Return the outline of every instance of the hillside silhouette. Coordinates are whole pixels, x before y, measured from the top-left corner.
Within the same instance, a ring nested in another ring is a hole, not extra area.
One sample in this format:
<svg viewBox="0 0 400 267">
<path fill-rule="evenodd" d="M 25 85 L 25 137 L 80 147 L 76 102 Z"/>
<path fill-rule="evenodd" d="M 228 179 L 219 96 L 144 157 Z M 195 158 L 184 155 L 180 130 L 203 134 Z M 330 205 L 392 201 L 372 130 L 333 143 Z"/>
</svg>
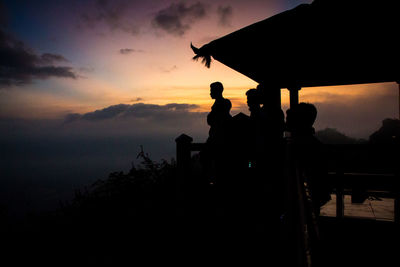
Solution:
<svg viewBox="0 0 400 267">
<path fill-rule="evenodd" d="M 370 135 L 369 139 L 370 143 L 375 144 L 400 144 L 400 120 L 396 119 L 387 118 L 382 121 L 382 126 L 375 132 L 371 135 Z"/>
<path fill-rule="evenodd" d="M 322 143 L 327 144 L 360 144 L 368 142 L 366 141 L 368 140 L 362 139 L 358 139 L 350 137 L 340 132 L 336 129 L 332 128 L 326 128 L 315 132 L 316 136 Z"/>
</svg>

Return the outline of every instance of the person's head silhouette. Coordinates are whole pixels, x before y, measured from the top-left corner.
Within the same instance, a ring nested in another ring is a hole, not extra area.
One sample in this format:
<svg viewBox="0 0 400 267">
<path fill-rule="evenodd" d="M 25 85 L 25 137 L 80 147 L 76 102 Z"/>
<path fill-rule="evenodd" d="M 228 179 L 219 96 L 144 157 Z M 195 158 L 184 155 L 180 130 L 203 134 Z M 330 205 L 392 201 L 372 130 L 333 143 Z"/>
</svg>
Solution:
<svg viewBox="0 0 400 267">
<path fill-rule="evenodd" d="M 257 89 L 250 89 L 246 92 L 247 100 L 247 104 L 249 108 L 249 111 L 252 112 L 256 111 L 260 109 L 260 98 L 259 93 Z"/>
<path fill-rule="evenodd" d="M 215 82 L 210 84 L 210 95 L 212 99 L 217 99 L 222 98 L 222 93 L 224 89 L 222 83 L 220 82 Z"/>
<path fill-rule="evenodd" d="M 305 103 L 303 102 L 286 111 L 287 115 L 286 122 L 288 130 L 297 133 L 303 133 L 308 132 L 312 129 L 313 131 L 313 125 L 316 119 L 317 115 L 317 110 L 314 105 L 310 103 Z"/>
</svg>

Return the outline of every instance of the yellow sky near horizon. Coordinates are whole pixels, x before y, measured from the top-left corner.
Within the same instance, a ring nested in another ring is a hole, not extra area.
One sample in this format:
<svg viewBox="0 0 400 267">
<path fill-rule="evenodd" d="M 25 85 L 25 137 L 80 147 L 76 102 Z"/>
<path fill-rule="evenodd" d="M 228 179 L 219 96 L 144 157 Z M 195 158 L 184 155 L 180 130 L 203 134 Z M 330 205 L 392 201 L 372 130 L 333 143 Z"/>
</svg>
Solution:
<svg viewBox="0 0 400 267">
<path fill-rule="evenodd" d="M 73 92 L 68 95 L 53 94 L 52 92 L 30 89 L 31 90 L 17 88 L 10 90 L 4 90 L 0 91 L 0 98 L 6 98 L 11 99 L 0 107 L 0 113 L 3 117 L 26 118 L 60 118 L 69 113 L 84 113 L 105 108 L 112 105 L 121 104 L 132 104 L 139 103 L 164 105 L 171 103 L 178 103 L 195 104 L 200 107 L 191 111 L 208 112 L 213 102 L 209 95 L 209 84 L 205 82 L 204 86 L 167 86 L 163 88 L 157 88 L 148 91 L 148 94 L 137 95 L 131 94 L 125 94 L 118 90 L 109 90 L 112 85 L 99 81 L 85 80 L 81 82 L 84 90 L 80 88 L 76 96 Z M 303 88 L 299 93 L 299 100 L 312 103 L 331 103 L 343 104 L 350 103 L 356 99 L 389 94 L 397 94 L 398 87 L 396 83 L 379 83 L 375 84 L 366 84 L 338 86 Z M 248 89 L 256 87 L 257 83 L 249 83 L 242 86 L 230 86 L 235 83 L 226 79 L 225 85 L 224 96 L 232 101 L 232 113 L 234 114 L 240 111 L 247 111 L 245 93 Z M 287 89 L 281 89 L 282 106 L 283 110 L 289 106 L 289 93 Z M 69 88 L 74 88 L 72 81 L 67 80 L 65 85 Z M 76 101 L 76 97 L 79 97 L 80 101 Z"/>
</svg>

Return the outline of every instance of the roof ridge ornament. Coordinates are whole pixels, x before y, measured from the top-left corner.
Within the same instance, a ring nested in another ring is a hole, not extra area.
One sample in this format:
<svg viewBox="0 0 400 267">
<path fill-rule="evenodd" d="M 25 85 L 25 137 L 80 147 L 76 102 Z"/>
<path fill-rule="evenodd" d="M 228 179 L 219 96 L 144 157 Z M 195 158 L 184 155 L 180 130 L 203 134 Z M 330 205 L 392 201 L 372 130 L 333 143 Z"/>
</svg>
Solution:
<svg viewBox="0 0 400 267">
<path fill-rule="evenodd" d="M 201 49 L 194 47 L 191 41 L 191 48 L 196 55 L 192 58 L 192 59 L 196 61 L 200 58 L 202 58 L 202 63 L 208 68 L 210 68 L 211 60 L 211 54 L 207 51 L 207 47 L 205 46 L 204 45 Z"/>
</svg>

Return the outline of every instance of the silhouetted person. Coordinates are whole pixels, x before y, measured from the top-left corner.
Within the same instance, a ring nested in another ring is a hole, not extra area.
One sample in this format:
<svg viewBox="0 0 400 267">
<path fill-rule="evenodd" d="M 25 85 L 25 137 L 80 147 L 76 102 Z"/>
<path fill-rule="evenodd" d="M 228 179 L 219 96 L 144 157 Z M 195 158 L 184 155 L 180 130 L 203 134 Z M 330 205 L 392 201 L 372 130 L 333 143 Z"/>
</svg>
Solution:
<svg viewBox="0 0 400 267">
<path fill-rule="evenodd" d="M 260 144 L 260 139 L 262 139 L 262 134 L 259 128 L 262 120 L 260 117 L 261 115 L 261 109 L 260 98 L 257 89 L 249 89 L 246 93 L 247 98 L 247 102 L 248 108 L 250 112 L 250 116 L 246 116 L 246 120 L 243 119 L 242 125 L 238 126 L 242 129 L 238 129 L 241 135 L 239 143 L 245 148 L 241 150 L 242 156 L 246 158 L 246 163 L 247 167 L 255 168 L 257 164 L 257 148 Z"/>
<path fill-rule="evenodd" d="M 226 201 L 228 201 L 229 197 L 227 197 L 228 192 L 230 168 L 229 164 L 230 158 L 229 146 L 232 117 L 230 114 L 230 110 L 232 106 L 230 100 L 223 97 L 223 86 L 221 82 L 215 82 L 210 84 L 210 95 L 215 101 L 211 108 L 211 112 L 207 115 L 207 122 L 210 127 L 209 136 L 206 142 L 206 147 L 201 153 L 201 159 L 207 178 L 215 184 L 217 191 L 220 206 L 226 206 Z"/>
<path fill-rule="evenodd" d="M 261 97 L 260 92 L 256 89 L 249 89 L 246 93 L 247 99 L 247 103 L 250 113 L 250 115 L 251 117 L 255 117 L 259 115 L 261 111 Z"/>
<path fill-rule="evenodd" d="M 264 88 L 258 85 L 257 89 L 251 89 L 246 92 L 248 105 L 250 113 L 250 118 L 254 127 L 252 135 L 256 140 L 257 154 L 258 160 L 267 160 L 267 158 L 276 158 L 275 154 L 276 150 L 281 151 L 282 149 L 284 122 L 284 114 L 280 107 L 273 104 L 268 101 L 268 88 Z"/>
<path fill-rule="evenodd" d="M 247 140 L 242 140 L 246 145 L 245 155 L 248 170 L 242 178 L 242 183 L 247 185 L 243 187 L 245 192 L 247 214 L 249 221 L 252 225 L 250 227 L 259 232 L 263 228 L 265 223 L 264 216 L 267 212 L 266 185 L 266 181 L 268 178 L 263 171 L 265 162 L 261 160 L 268 152 L 266 148 L 266 135 L 265 130 L 267 126 L 265 114 L 262 113 L 261 104 L 262 97 L 259 90 L 255 89 L 250 89 L 246 92 L 248 108 L 250 112 L 248 119 L 247 135 L 243 136 Z"/>
<path fill-rule="evenodd" d="M 310 190 L 313 208 L 316 214 L 318 216 L 320 207 L 326 203 L 331 199 L 330 195 L 331 191 L 327 181 L 327 165 L 325 152 L 323 148 L 323 144 L 315 137 L 315 130 L 313 126 L 317 116 L 317 110 L 313 104 L 307 103 L 300 103 L 292 109 L 287 110 L 287 116 L 286 123 L 287 129 L 291 132 L 292 136 L 295 141 L 295 155 L 297 160 L 298 160 L 300 172 L 308 185 Z"/>
<path fill-rule="evenodd" d="M 250 144 L 254 138 L 252 137 L 252 133 L 250 117 L 241 112 L 233 116 L 229 141 L 230 141 L 230 149 L 232 153 L 232 158 L 234 162 L 234 167 L 238 168 L 247 169 L 249 165 L 249 160 L 252 159 L 253 153 L 252 155 L 251 149 L 254 147 Z"/>
<path fill-rule="evenodd" d="M 313 125 L 317 116 L 317 110 L 314 105 L 307 103 L 300 103 L 287 111 L 286 124 L 287 130 L 291 133 L 288 162 L 288 175 L 287 194 L 288 204 L 285 216 L 285 231 L 287 234 L 288 253 L 297 255 L 298 251 L 298 247 L 290 245 L 303 239 L 305 232 L 299 225 L 303 226 L 307 226 L 307 243 L 310 249 L 313 264 L 319 266 L 317 261 L 321 260 L 320 255 L 318 251 L 320 247 L 319 243 L 318 216 L 320 211 L 320 207 L 330 200 L 331 189 L 327 180 L 327 157 L 326 157 L 323 144 L 315 137 L 315 132 Z"/>
<path fill-rule="evenodd" d="M 211 112 L 207 115 L 207 122 L 210 127 L 209 133 L 209 137 L 207 142 L 215 144 L 219 144 L 224 143 L 229 131 L 228 127 L 231 119 L 230 110 L 232 106 L 230 100 L 223 97 L 223 92 L 224 88 L 221 82 L 215 82 L 210 85 L 210 95 L 215 101 L 211 108 Z"/>
<path fill-rule="evenodd" d="M 261 111 L 266 119 L 267 120 L 266 133 L 267 138 L 274 141 L 279 140 L 280 143 L 283 138 L 283 134 L 285 126 L 284 114 L 282 110 L 280 105 L 280 101 L 276 103 L 276 91 L 281 89 L 272 86 L 270 87 L 266 87 L 258 84 L 257 89 L 261 97 L 261 105 L 262 103 Z"/>
<path fill-rule="evenodd" d="M 283 144 L 283 128 L 284 118 L 281 109 L 274 113 L 274 108 L 263 106 L 264 92 L 259 89 L 249 89 L 246 93 L 247 99 L 247 103 L 250 113 L 250 117 L 240 113 L 233 118 L 235 140 L 233 143 L 235 150 L 233 154 L 235 157 L 233 167 L 235 171 L 232 176 L 237 180 L 238 187 L 237 196 L 242 198 L 243 212 L 247 219 L 247 223 L 251 224 L 248 228 L 259 233 L 268 229 L 273 229 L 278 233 L 280 210 L 281 212 L 281 200 L 283 193 L 283 186 L 280 185 L 282 180 Z M 269 242 L 273 242 L 269 234 Z M 275 133 L 280 132 L 280 136 Z"/>
<path fill-rule="evenodd" d="M 279 220 L 283 207 L 283 192 L 284 188 L 283 183 L 284 142 L 283 137 L 284 115 L 280 105 L 280 101 L 277 101 L 276 95 L 280 89 L 271 86 L 267 87 L 258 84 L 256 91 L 258 100 L 257 103 L 252 103 L 251 99 L 247 100 L 250 102 L 251 116 L 255 122 L 256 126 L 256 131 L 255 135 L 257 142 L 256 148 L 257 164 L 257 171 L 260 177 L 263 181 L 263 200 L 262 206 L 266 211 L 264 214 L 264 220 L 267 226 L 275 228 L 279 226 Z"/>
</svg>

